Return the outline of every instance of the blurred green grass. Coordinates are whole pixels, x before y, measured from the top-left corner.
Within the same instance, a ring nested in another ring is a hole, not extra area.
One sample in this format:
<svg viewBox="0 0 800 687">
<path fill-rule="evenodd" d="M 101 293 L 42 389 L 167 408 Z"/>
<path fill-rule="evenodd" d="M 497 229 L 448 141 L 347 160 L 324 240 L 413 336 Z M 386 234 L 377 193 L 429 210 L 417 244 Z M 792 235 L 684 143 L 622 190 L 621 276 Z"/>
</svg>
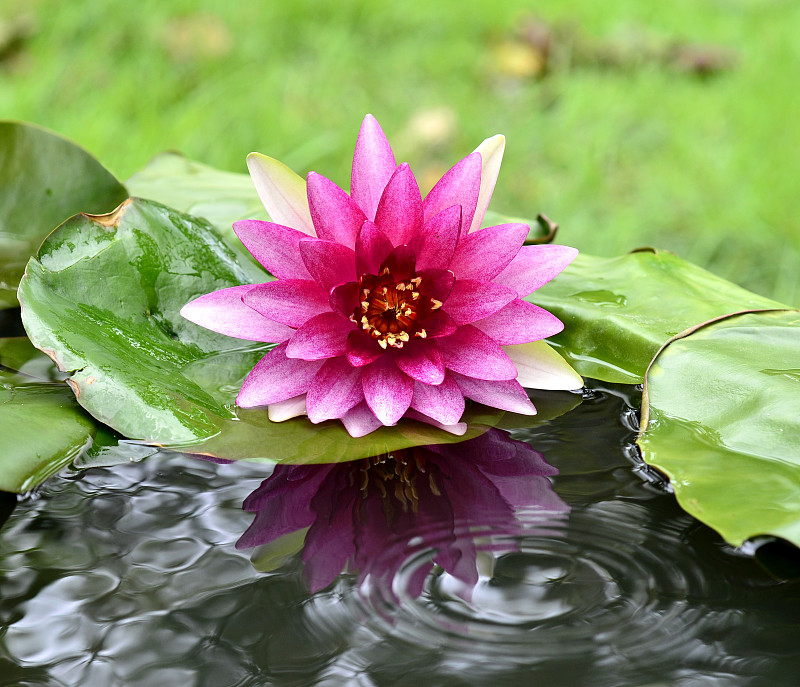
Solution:
<svg viewBox="0 0 800 687">
<path fill-rule="evenodd" d="M 254 149 L 282 159 L 301 173 L 313 168 L 347 186 L 350 156 L 360 120 L 367 111 L 377 115 L 401 159 L 408 159 L 425 184 L 492 133 L 506 133 L 508 146 L 492 209 L 530 218 L 543 211 L 561 223 L 560 241 L 597 255 L 615 255 L 646 244 L 670 249 L 748 288 L 789 303 L 800 304 L 800 88 L 800 4 L 792 0 L 675 0 L 659 3 L 624 0 L 455 1 L 378 3 L 368 0 L 220 3 L 205 0 L 69 2 L 53 0 L 4 0 L 0 8 L 0 34 L 18 31 L 18 45 L 0 45 L 0 116 L 36 122 L 81 143 L 123 180 L 160 151 L 172 148 L 217 167 L 244 172 L 244 156 Z M 549 26 L 549 71 L 537 74 L 543 53 L 529 37 L 533 5 L 537 19 Z M 707 54 L 717 74 L 702 75 Z"/>
</svg>

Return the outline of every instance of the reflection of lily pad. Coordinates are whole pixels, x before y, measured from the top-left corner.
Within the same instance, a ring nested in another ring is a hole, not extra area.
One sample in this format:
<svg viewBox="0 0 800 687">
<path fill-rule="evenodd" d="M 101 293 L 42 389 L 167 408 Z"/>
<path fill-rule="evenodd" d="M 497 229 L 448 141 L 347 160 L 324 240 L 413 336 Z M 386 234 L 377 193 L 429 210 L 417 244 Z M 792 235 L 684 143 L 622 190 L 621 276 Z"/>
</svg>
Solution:
<svg viewBox="0 0 800 687">
<path fill-rule="evenodd" d="M 720 532 L 727 541 L 736 546 L 757 535 L 775 535 L 800 546 L 800 311 L 784 310 L 729 316 L 682 333 L 661 350 L 648 370 L 643 404 L 644 414 L 639 442 L 645 461 L 668 474 L 680 504 L 691 514 Z"/>
<path fill-rule="evenodd" d="M 17 305 L 16 288 L 28 260 L 48 233 L 57 225 L 78 212 L 104 212 L 113 209 L 127 197 L 126 189 L 86 151 L 63 138 L 33 125 L 4 121 L 0 125 L 0 258 L 0 308 Z"/>
<path fill-rule="evenodd" d="M 228 458 L 265 458 L 292 461 L 328 461 L 361 457 L 388 448 L 464 440 L 484 430 L 478 426 L 460 438 L 432 427 L 410 423 L 402 429 L 386 429 L 359 440 L 351 439 L 338 423 L 316 427 L 303 417 L 283 423 L 271 423 L 263 410 L 237 411 L 232 403 L 243 378 L 265 352 L 267 346 L 221 336 L 182 319 L 178 311 L 190 299 L 224 287 L 268 280 L 266 273 L 249 263 L 241 263 L 208 223 L 146 200 L 133 199 L 107 217 L 75 216 L 47 238 L 19 286 L 24 321 L 33 343 L 56 361 L 60 369 L 67 372 L 79 402 L 98 419 L 131 439 L 184 448 Z M 499 410 L 478 423 L 484 428 L 501 418 Z"/>
<path fill-rule="evenodd" d="M 668 252 L 645 250 L 614 258 L 599 258 L 582 254 L 554 280 L 527 298 L 557 315 L 565 324 L 564 331 L 549 340 L 581 375 L 615 383 L 640 383 L 653 356 L 668 339 L 691 326 L 724 315 L 749 309 L 782 308 L 781 304 L 747 291 Z"/>
</svg>

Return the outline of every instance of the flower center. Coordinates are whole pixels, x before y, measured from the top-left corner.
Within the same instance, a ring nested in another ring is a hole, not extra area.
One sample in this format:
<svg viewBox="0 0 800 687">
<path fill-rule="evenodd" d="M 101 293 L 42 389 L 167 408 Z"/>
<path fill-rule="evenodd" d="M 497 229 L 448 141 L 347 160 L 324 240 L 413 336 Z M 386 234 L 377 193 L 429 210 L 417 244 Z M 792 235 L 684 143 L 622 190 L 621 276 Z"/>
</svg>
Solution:
<svg viewBox="0 0 800 687">
<path fill-rule="evenodd" d="M 385 349 L 389 346 L 396 348 L 402 348 L 404 344 L 414 337 L 425 338 L 427 334 L 426 330 L 418 325 L 418 321 L 431 312 L 441 307 L 442 303 L 420 292 L 422 278 L 418 276 L 412 278 L 395 281 L 388 267 L 384 267 L 379 275 L 362 275 L 359 280 L 360 304 L 350 319 L 376 340 L 381 347 Z"/>
</svg>

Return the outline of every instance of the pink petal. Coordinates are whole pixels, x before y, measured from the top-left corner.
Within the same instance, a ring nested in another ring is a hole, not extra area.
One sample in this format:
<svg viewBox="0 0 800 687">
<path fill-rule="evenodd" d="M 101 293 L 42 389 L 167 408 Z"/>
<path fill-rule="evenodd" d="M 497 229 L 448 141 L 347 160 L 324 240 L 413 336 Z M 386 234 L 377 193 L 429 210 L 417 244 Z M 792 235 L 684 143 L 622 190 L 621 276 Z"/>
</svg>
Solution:
<svg viewBox="0 0 800 687">
<path fill-rule="evenodd" d="M 411 340 L 395 353 L 395 360 L 399 369 L 412 378 L 420 382 L 431 385 L 437 385 L 443 382 L 445 375 L 445 369 L 442 356 L 435 344 L 421 339 Z"/>
<path fill-rule="evenodd" d="M 348 282 L 333 288 L 330 295 L 329 302 L 331 309 L 349 318 L 354 312 L 359 305 L 359 284 L 356 282 Z"/>
<path fill-rule="evenodd" d="M 453 377 L 464 395 L 469 398 L 485 405 L 500 409 L 527 415 L 536 415 L 536 410 L 523 388 L 515 379 L 502 381 L 491 381 L 476 379 L 453 372 Z"/>
<path fill-rule="evenodd" d="M 377 227 L 373 222 L 365 221 L 360 230 L 356 242 L 356 271 L 358 275 L 369 274 L 377 275 L 383 262 L 393 250 L 393 246 L 386 234 Z"/>
<path fill-rule="evenodd" d="M 425 330 L 426 337 L 430 339 L 449 336 L 455 332 L 458 327 L 445 311 L 437 310 L 432 315 L 420 322 L 420 327 Z"/>
<path fill-rule="evenodd" d="M 483 220 L 495 186 L 502 160 L 505 144 L 505 138 L 501 135 L 496 135 L 480 143 L 475 152 L 481 153 L 482 164 L 480 190 L 475 215 L 473 219 L 470 231 L 479 229 Z"/>
<path fill-rule="evenodd" d="M 300 242 L 300 254 L 307 269 L 317 283 L 329 294 L 331 289 L 338 285 L 356 280 L 355 265 L 355 254 L 353 249 L 335 242 L 317 239 L 306 239 Z"/>
<path fill-rule="evenodd" d="M 415 255 L 412 249 L 406 245 L 399 245 L 390 253 L 380 266 L 381 272 L 384 268 L 388 268 L 395 281 L 409 279 L 415 275 Z"/>
<path fill-rule="evenodd" d="M 301 326 L 310 318 L 323 312 L 329 311 L 329 296 L 314 281 L 294 280 L 278 280 L 273 282 L 255 286 L 244 294 L 242 299 L 245 305 L 251 308 L 265 317 L 295 328 Z"/>
<path fill-rule="evenodd" d="M 286 353 L 287 357 L 308 360 L 316 360 L 344 355 L 348 335 L 355 330 L 355 325 L 345 317 L 338 313 L 326 312 L 311 318 L 296 331 L 289 341 Z"/>
<path fill-rule="evenodd" d="M 285 354 L 287 346 L 284 342 L 264 356 L 248 375 L 244 381 L 236 400 L 237 405 L 244 408 L 258 407 L 280 402 L 297 396 L 306 392 L 322 365 L 321 361 L 306 361 L 287 358 Z"/>
<path fill-rule="evenodd" d="M 272 222 L 293 228 L 311 236 L 316 236 L 309 211 L 305 181 L 298 175 L 284 164 L 273 158 L 257 153 L 252 153 L 247 156 L 247 165 L 255 188 Z"/>
<path fill-rule="evenodd" d="M 318 238 L 342 244 L 350 248 L 354 248 L 356 237 L 361 226 L 367 218 L 361 208 L 336 184 L 325 177 L 314 172 L 309 172 L 307 179 L 307 189 L 310 212 L 317 234 Z"/>
<path fill-rule="evenodd" d="M 523 246 L 519 252 L 512 260 L 495 278 L 495 282 L 515 289 L 520 297 L 526 296 L 550 281 L 575 259 L 578 253 L 577 249 L 566 246 L 547 244 L 544 245 Z"/>
<path fill-rule="evenodd" d="M 451 271 L 444 269 L 429 269 L 418 272 L 417 276 L 422 277 L 418 290 L 422 295 L 430 297 L 445 303 L 453 288 L 455 281 L 455 277 Z"/>
<path fill-rule="evenodd" d="M 546 310 L 520 299 L 515 299 L 496 313 L 471 323 L 476 327 L 488 335 L 501 345 L 521 344 L 546 338 L 554 335 L 563 330 L 564 326 L 560 320 Z"/>
<path fill-rule="evenodd" d="M 414 381 L 398 368 L 390 355 L 385 355 L 373 363 L 365 367 L 362 379 L 363 392 L 367 403 L 374 414 L 385 425 L 394 425 L 403 415 L 409 407 L 413 396 Z"/>
<path fill-rule="evenodd" d="M 358 438 L 370 433 L 383 425 L 369 408 L 366 402 L 363 401 L 357 405 L 346 413 L 341 419 L 348 433 L 354 438 Z"/>
<path fill-rule="evenodd" d="M 513 363 L 499 345 L 491 338 L 471 325 L 465 325 L 458 328 L 456 332 L 450 336 L 437 339 L 437 344 L 443 355 L 445 366 L 449 369 L 467 376 L 479 379 L 494 380 L 508 380 L 517 378 L 517 370 Z"/>
<path fill-rule="evenodd" d="M 409 244 L 414 237 L 418 234 L 422 223 L 422 198 L 417 182 L 408 164 L 403 162 L 397 169 L 386 186 L 380 200 L 375 217 L 375 223 L 390 239 L 393 245 Z"/>
<path fill-rule="evenodd" d="M 362 369 L 351 367 L 344 357 L 329 359 L 323 364 L 310 384 L 306 398 L 306 404 L 309 418 L 312 423 L 318 423 L 328 419 L 336 419 L 341 417 L 348 411 L 364 399 L 361 383 Z"/>
<path fill-rule="evenodd" d="M 349 363 L 354 367 L 362 367 L 373 362 L 383 355 L 385 352 L 379 345 L 376 340 L 361 330 L 354 330 L 348 336 L 346 346 L 346 355 Z"/>
<path fill-rule="evenodd" d="M 440 385 L 431 385 L 415 382 L 411 407 L 423 414 L 430 417 L 444 425 L 452 425 L 457 424 L 463 414 L 465 407 L 464 397 L 454 379 L 448 374 Z"/>
<path fill-rule="evenodd" d="M 457 244 L 461 223 L 461 207 L 457 205 L 446 209 L 428 219 L 423 225 L 420 233 L 412 240 L 411 245 L 417 256 L 416 266 L 417 270 L 435 269 L 446 269 L 451 261 Z"/>
<path fill-rule="evenodd" d="M 455 274 L 458 279 L 479 279 L 483 281 L 491 281 L 508 265 L 521 249 L 529 230 L 528 226 L 523 224 L 506 224 L 486 228 L 461 238 L 449 267 Z"/>
<path fill-rule="evenodd" d="M 356 144 L 353 160 L 351 179 L 351 197 L 362 209 L 369 220 L 374 220 L 379 201 L 386 185 L 397 167 L 390 144 L 376 119 L 368 114 L 363 120 Z"/>
<path fill-rule="evenodd" d="M 299 241 L 309 237 L 304 233 L 286 226 L 257 220 L 243 220 L 233 223 L 234 232 L 254 258 L 273 275 L 280 279 L 295 279 L 310 280 L 311 277 L 300 256 L 299 249 Z"/>
<path fill-rule="evenodd" d="M 516 292 L 512 289 L 489 282 L 487 283 L 476 280 L 457 280 L 446 302 L 446 311 L 458 325 L 466 324 L 489 316 L 499 311 L 516 298 Z"/>
<path fill-rule="evenodd" d="M 258 285 L 241 285 L 220 290 L 196 298 L 182 308 L 180 314 L 186 319 L 196 324 L 216 332 L 241 339 L 270 342 L 283 342 L 292 335 L 293 330 L 285 325 L 263 316 L 243 303 L 242 297 Z"/>
<path fill-rule="evenodd" d="M 460 161 L 443 176 L 426 197 L 423 205 L 424 219 L 427 220 L 445 209 L 455 205 L 461 205 L 462 211 L 461 236 L 466 235 L 471 226 L 476 209 L 480 190 L 481 174 L 481 154 L 473 153 Z"/>
</svg>

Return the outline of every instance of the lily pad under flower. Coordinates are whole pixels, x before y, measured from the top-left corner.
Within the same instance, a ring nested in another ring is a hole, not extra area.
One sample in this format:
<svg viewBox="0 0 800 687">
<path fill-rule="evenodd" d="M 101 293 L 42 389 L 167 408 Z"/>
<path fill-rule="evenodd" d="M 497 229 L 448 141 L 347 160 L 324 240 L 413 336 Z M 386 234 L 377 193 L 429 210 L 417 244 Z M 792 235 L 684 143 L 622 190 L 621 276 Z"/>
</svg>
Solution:
<svg viewBox="0 0 800 687">
<path fill-rule="evenodd" d="M 181 309 L 182 316 L 209 329 L 237 338 L 278 343 L 249 373 L 236 400 L 244 408 L 268 406 L 271 420 L 278 421 L 306 413 L 313 423 L 339 418 L 354 437 L 409 416 L 455 430 L 465 408 L 465 397 L 501 409 L 528 414 L 536 412 L 523 387 L 573 390 L 583 385 L 580 377 L 541 340 L 560 332 L 564 326 L 554 315 L 522 299 L 557 275 L 578 254 L 574 248 L 555 245 L 523 246 L 530 227 L 516 223 L 480 228 L 496 180 L 504 146 L 503 136 L 492 137 L 447 172 L 424 199 L 408 163 L 397 165 L 391 148 L 377 121 L 368 114 L 362 125 L 354 154 L 350 195 L 321 175 L 311 172 L 305 182 L 281 162 L 255 153 L 247 161 L 256 188 L 273 222 L 247 220 L 234 223 L 234 231 L 253 256 L 277 279 L 269 283 L 228 288 L 199 297 Z"/>
</svg>

